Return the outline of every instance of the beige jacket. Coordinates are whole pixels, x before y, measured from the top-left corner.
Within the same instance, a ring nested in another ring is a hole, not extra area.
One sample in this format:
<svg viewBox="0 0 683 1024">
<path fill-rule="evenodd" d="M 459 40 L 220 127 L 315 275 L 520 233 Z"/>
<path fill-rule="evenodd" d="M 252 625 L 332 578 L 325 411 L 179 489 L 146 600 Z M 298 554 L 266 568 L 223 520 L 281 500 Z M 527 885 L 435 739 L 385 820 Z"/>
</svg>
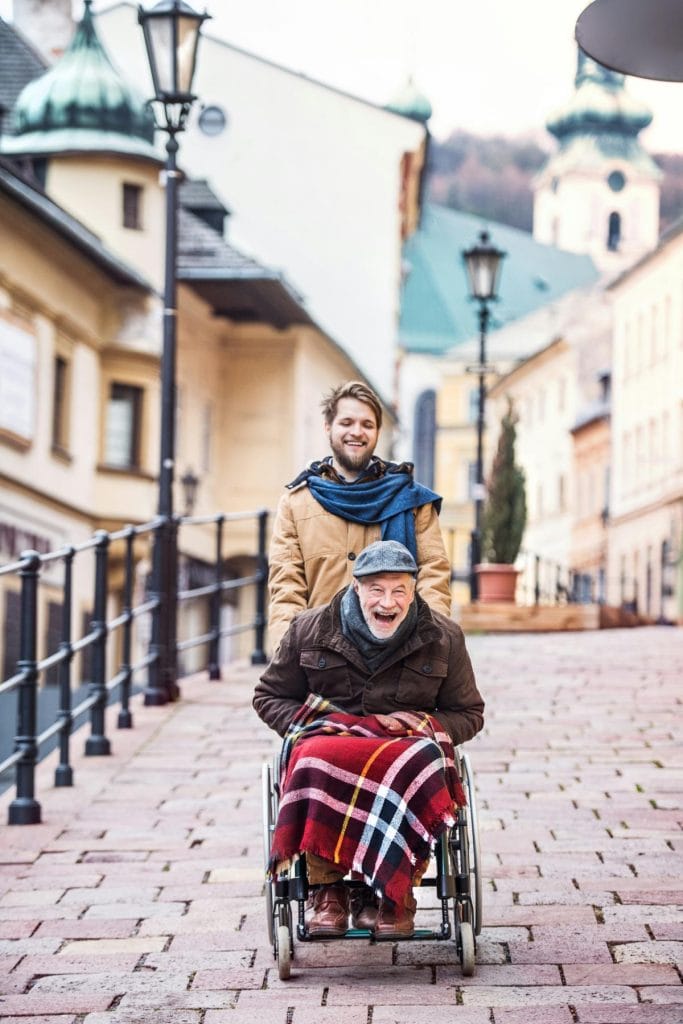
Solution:
<svg viewBox="0 0 683 1024">
<path fill-rule="evenodd" d="M 305 484 L 296 489 L 285 491 L 278 504 L 269 554 L 269 585 L 270 601 L 268 629 L 270 651 L 276 650 L 290 622 L 301 611 L 328 603 L 338 591 L 351 583 L 354 558 L 369 544 L 382 538 L 379 524 L 366 526 L 347 521 L 326 511 Z M 434 505 L 428 504 L 415 510 L 418 574 L 417 591 L 430 607 L 447 616 L 451 614 L 450 569 Z"/>
</svg>

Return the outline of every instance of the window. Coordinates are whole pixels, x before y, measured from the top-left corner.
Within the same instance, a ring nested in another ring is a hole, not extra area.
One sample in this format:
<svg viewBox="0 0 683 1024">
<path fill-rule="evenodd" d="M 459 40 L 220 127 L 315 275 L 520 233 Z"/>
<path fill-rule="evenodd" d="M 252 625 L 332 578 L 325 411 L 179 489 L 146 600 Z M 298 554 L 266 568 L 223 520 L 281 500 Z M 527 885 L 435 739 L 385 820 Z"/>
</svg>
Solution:
<svg viewBox="0 0 683 1024">
<path fill-rule="evenodd" d="M 207 403 L 204 407 L 203 413 L 202 432 L 202 454 L 201 465 L 204 472 L 209 472 L 211 468 L 211 452 L 212 430 L 212 407 L 211 403 Z"/>
<path fill-rule="evenodd" d="M 469 390 L 468 401 L 468 423 L 473 424 L 477 423 L 479 411 L 479 388 Z"/>
<path fill-rule="evenodd" d="M 434 457 L 436 426 L 436 393 L 431 389 L 423 392 L 418 398 L 415 407 L 414 429 L 415 433 L 413 446 L 415 470 L 415 478 L 428 487 L 433 487 L 434 481 Z"/>
<path fill-rule="evenodd" d="M 558 478 L 558 510 L 562 512 L 566 511 L 566 483 L 564 474 L 560 474 Z"/>
<path fill-rule="evenodd" d="M 621 235 L 621 218 L 619 213 L 612 211 L 609 216 L 608 226 L 607 249 L 613 253 L 619 250 Z"/>
<path fill-rule="evenodd" d="M 63 609 L 61 604 L 50 600 L 47 605 L 47 626 L 45 636 L 45 657 L 49 656 L 57 652 L 62 639 Z M 58 685 L 60 677 L 60 665 L 54 665 L 47 669 L 44 675 L 45 685 Z"/>
<path fill-rule="evenodd" d="M 52 427 L 52 449 L 61 453 L 67 453 L 69 446 L 69 363 L 63 356 L 57 355 L 54 361 Z"/>
<path fill-rule="evenodd" d="M 476 491 L 477 479 L 477 461 L 471 461 L 467 463 L 467 500 L 474 500 Z"/>
<path fill-rule="evenodd" d="M 138 468 L 140 464 L 140 435 L 142 400 L 142 388 L 119 383 L 112 383 L 106 413 L 104 459 L 106 466 L 122 468 Z"/>
<path fill-rule="evenodd" d="M 129 183 L 123 183 L 122 204 L 123 226 L 129 229 L 142 230 L 142 196 L 143 190 L 141 186 Z"/>
</svg>

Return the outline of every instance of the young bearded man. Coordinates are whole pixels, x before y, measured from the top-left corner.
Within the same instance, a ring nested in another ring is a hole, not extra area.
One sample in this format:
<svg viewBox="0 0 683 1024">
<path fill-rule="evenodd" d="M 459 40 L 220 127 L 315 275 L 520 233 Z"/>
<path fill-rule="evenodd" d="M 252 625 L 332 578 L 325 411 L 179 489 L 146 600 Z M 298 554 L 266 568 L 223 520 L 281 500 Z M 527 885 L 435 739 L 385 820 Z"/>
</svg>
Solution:
<svg viewBox="0 0 683 1024">
<path fill-rule="evenodd" d="M 312 463 L 289 484 L 278 505 L 269 554 L 269 638 L 272 651 L 276 649 L 291 620 L 304 609 L 325 604 L 351 580 L 356 556 L 369 544 L 380 539 L 394 539 L 406 545 L 418 564 L 417 591 L 434 609 L 448 616 L 451 612 L 450 569 L 438 521 L 441 497 L 413 480 L 413 464 L 387 462 L 374 455 L 382 424 L 382 408 L 378 396 L 365 384 L 353 380 L 334 389 L 322 402 L 324 425 L 332 455 Z"/>
</svg>

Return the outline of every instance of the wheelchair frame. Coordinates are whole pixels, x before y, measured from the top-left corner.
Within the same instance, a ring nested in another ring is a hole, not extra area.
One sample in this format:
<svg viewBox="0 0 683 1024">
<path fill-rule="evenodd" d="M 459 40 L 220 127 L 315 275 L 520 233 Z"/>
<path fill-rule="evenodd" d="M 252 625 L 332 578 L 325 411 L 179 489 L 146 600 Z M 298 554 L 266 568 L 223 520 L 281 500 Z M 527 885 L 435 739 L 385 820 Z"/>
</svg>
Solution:
<svg viewBox="0 0 683 1024">
<path fill-rule="evenodd" d="M 464 976 L 472 976 L 475 970 L 476 938 L 480 933 L 482 922 L 482 887 L 478 817 L 470 758 L 458 748 L 456 753 L 460 776 L 467 799 L 467 806 L 458 809 L 454 826 L 445 830 L 435 846 L 436 875 L 422 878 L 420 887 L 434 887 L 441 904 L 441 923 L 438 929 L 416 928 L 410 937 L 378 939 L 367 929 L 350 929 L 338 939 L 364 939 L 372 942 L 442 940 L 455 939 L 457 956 Z M 296 903 L 296 937 L 300 942 L 337 941 L 333 939 L 311 936 L 306 925 L 305 913 L 308 890 L 304 853 L 293 860 L 290 869 L 266 880 L 266 907 L 268 936 L 281 980 L 290 978 L 292 960 L 295 954 L 292 902 Z M 264 762 L 262 770 L 263 847 L 266 871 L 269 865 L 271 844 L 279 807 L 278 755 L 271 762 Z M 363 883 L 347 881 L 349 888 Z"/>
</svg>

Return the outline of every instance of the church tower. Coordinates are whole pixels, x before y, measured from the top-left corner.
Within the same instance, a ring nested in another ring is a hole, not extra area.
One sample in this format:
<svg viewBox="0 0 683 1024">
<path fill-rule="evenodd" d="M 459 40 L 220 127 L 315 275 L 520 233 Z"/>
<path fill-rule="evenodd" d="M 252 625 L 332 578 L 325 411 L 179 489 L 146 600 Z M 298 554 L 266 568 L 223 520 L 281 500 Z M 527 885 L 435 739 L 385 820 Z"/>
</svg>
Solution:
<svg viewBox="0 0 683 1024">
<path fill-rule="evenodd" d="M 579 49 L 574 95 L 566 106 L 548 119 L 547 126 L 560 145 L 534 180 L 533 236 L 537 241 L 570 251 L 589 254 L 600 269 L 613 272 L 630 264 L 656 245 L 659 234 L 659 199 L 661 172 L 640 142 L 638 135 L 651 121 L 652 115 L 645 105 L 629 96 L 624 87 L 624 75 L 605 68 Z"/>
<path fill-rule="evenodd" d="M 163 281 L 163 254 L 158 242 L 164 226 L 164 196 L 157 177 L 164 160 L 154 144 L 155 120 L 143 96 L 114 68 L 97 35 L 91 8 L 92 0 L 85 0 L 83 15 L 63 55 L 51 67 L 24 87 L 14 105 L 9 130 L 0 140 L 0 152 L 20 163 L 26 173 L 31 173 L 48 195 L 103 239 L 109 247 L 159 287 Z"/>
</svg>

